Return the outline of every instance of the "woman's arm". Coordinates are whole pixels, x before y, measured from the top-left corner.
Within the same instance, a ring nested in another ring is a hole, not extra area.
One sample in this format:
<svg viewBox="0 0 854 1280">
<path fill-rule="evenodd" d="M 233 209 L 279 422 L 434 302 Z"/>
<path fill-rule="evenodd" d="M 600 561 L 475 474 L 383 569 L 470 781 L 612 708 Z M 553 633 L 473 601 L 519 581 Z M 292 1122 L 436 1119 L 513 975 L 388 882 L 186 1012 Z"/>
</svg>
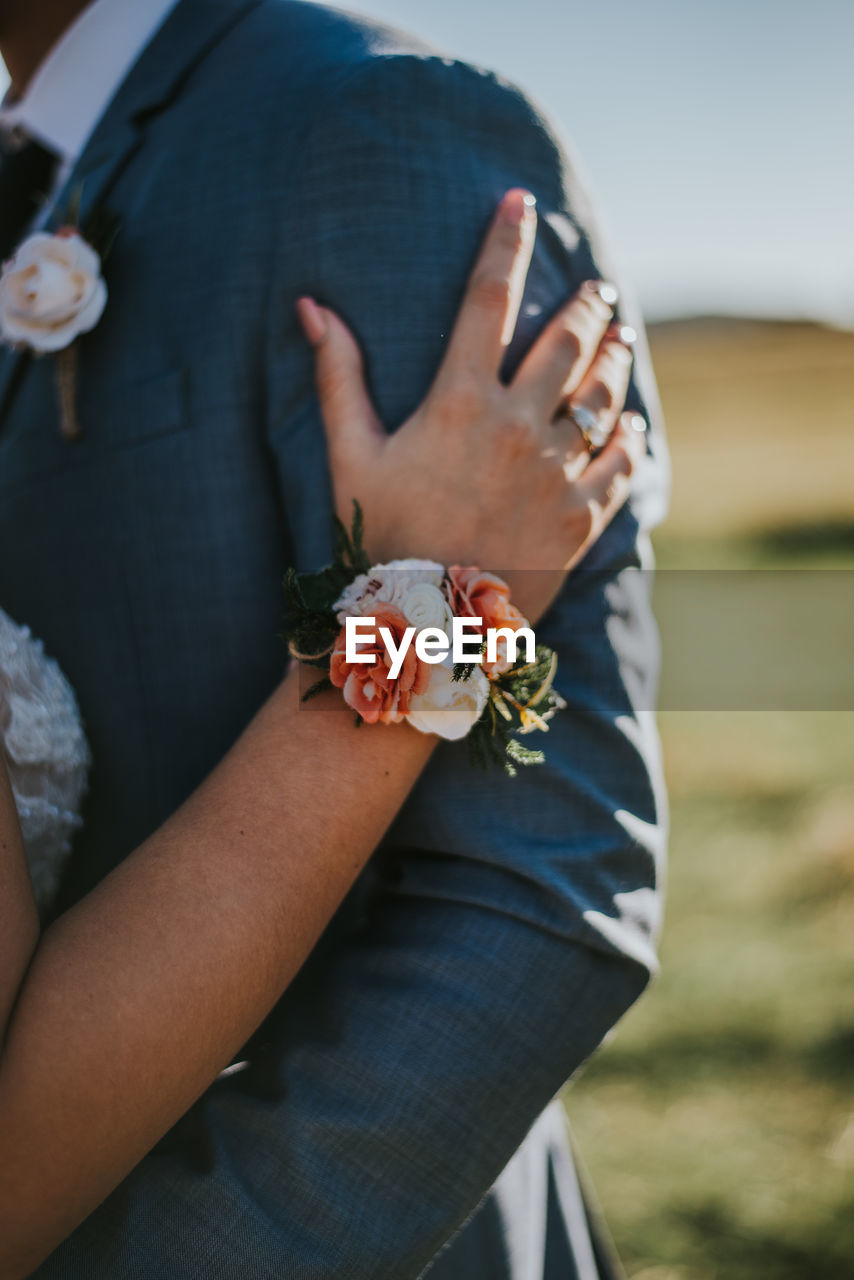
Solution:
<svg viewBox="0 0 854 1280">
<path fill-rule="evenodd" d="M 2 1277 L 25 1274 L 108 1193 L 194 1101 L 252 1033 L 297 971 L 403 800 L 432 750 L 432 740 L 400 725 L 381 732 L 359 731 L 336 697 L 334 710 L 300 705 L 296 672 L 287 678 L 219 767 L 177 814 L 89 895 L 45 932 L 36 950 L 10 1023 L 0 1067 L 0 1269 Z M 4 778 L 3 840 L 13 830 Z M 26 939 L 31 947 L 36 929 L 30 917 Z M 14 850 L 19 878 L 22 857 Z"/>
<path fill-rule="evenodd" d="M 399 808 L 432 750 L 432 741 L 405 726 L 358 731 L 339 703 L 301 706 L 295 673 L 285 680 L 215 772 L 166 825 L 39 939 L 6 777 L 0 785 L 0 931 L 4 935 L 0 1011 L 13 1007 L 0 1064 L 0 1277 L 24 1276 L 110 1191 L 227 1064 L 286 988 Z M 362 387 L 355 345 L 335 316 L 303 304 L 307 330 L 318 351 L 319 388 L 327 422 L 336 492 L 364 497 L 369 533 L 379 531 L 383 552 L 478 559 L 484 566 L 532 565 L 548 571 L 516 582 L 533 617 L 546 607 L 562 568 L 574 561 L 623 502 L 640 441 L 627 426 L 590 462 L 577 427 L 553 414 L 567 396 L 600 409 L 605 423 L 615 425 L 625 392 L 630 357 L 608 328 L 610 309 L 593 288 L 580 293 L 552 322 L 509 388 L 497 380 L 504 346 L 513 329 L 534 233 L 534 216 L 517 194 L 505 201 L 488 238 L 445 361 L 425 403 L 391 439 L 381 436 Z M 412 504 L 413 476 L 434 501 Z M 450 471 L 457 488 L 434 488 Z"/>
<path fill-rule="evenodd" d="M 4 1032 L 27 967 L 38 941 L 39 925 L 11 787 L 0 751 L 0 914 L 0 999 L 0 1056 L 4 1040 Z M 2 1163 L 2 1145 L 0 1145 L 0 1163 Z"/>
</svg>

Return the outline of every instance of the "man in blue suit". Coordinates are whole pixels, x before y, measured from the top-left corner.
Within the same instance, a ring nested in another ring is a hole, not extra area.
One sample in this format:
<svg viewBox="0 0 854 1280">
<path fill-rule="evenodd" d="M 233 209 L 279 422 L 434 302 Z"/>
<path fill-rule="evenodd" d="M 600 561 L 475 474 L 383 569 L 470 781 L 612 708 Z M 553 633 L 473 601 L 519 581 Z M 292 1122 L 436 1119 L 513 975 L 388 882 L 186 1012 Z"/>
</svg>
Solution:
<svg viewBox="0 0 854 1280">
<path fill-rule="evenodd" d="M 0 113 L 6 153 L 0 173 L 0 256 L 41 220 L 59 227 L 75 202 L 83 225 L 108 222 L 118 230 L 105 267 L 110 302 L 99 325 L 80 342 L 77 392 L 82 438 L 67 440 L 59 429 L 53 364 L 5 350 L 0 372 L 0 602 L 41 636 L 77 688 L 95 756 L 90 795 L 61 902 L 77 899 L 169 816 L 216 762 L 282 675 L 280 580 L 287 565 L 318 566 L 328 557 L 331 501 L 310 353 L 296 327 L 293 300 L 307 293 L 338 310 L 358 331 L 381 416 L 390 428 L 405 419 L 430 384 L 487 218 L 505 189 L 522 185 L 537 194 L 541 229 L 511 363 L 561 299 L 608 268 L 584 194 L 547 124 L 513 87 L 385 28 L 296 0 L 0 0 L 0 44 L 15 91 Z M 631 403 L 651 418 L 650 453 L 633 498 L 543 622 L 544 640 L 559 649 L 566 710 L 551 726 L 547 766 L 508 781 L 469 769 L 464 747 L 443 746 L 299 979 L 241 1057 L 250 1065 L 226 1074 L 182 1123 L 37 1272 L 45 1280 L 306 1280 L 323 1277 L 453 1280 L 584 1280 L 611 1273 L 586 1214 L 554 1095 L 643 989 L 654 966 L 663 824 L 652 706 L 657 650 L 647 602 L 648 529 L 663 511 L 666 462 L 650 369 L 641 343 Z"/>
</svg>

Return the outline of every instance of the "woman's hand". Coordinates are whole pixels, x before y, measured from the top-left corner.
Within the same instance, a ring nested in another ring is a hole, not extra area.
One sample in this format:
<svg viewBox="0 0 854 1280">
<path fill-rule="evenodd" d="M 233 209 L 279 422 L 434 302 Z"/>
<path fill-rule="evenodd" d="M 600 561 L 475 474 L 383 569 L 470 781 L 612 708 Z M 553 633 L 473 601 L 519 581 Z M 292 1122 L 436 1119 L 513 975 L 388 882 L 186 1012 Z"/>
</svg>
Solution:
<svg viewBox="0 0 854 1280">
<path fill-rule="evenodd" d="M 508 386 L 500 381 L 500 369 L 516 324 L 536 234 L 534 198 L 514 189 L 501 202 L 474 269 L 443 362 L 423 403 L 395 433 L 387 435 L 366 390 L 360 351 L 350 331 L 334 313 L 306 297 L 297 304 L 303 328 L 316 353 L 318 391 L 326 429 L 337 513 L 348 524 L 355 497 L 364 509 L 368 550 L 375 559 L 421 556 L 445 563 L 473 563 L 511 577 L 515 598 L 532 619 L 541 615 L 559 589 L 565 572 L 579 561 L 626 500 L 634 467 L 645 449 L 642 417 L 622 413 L 633 359 L 623 330 L 612 322 L 616 291 L 595 281 L 584 285 L 547 325 Z M 595 420 L 595 436 L 606 441 L 600 451 L 592 451 L 571 411 L 576 410 L 585 429 Z"/>
</svg>

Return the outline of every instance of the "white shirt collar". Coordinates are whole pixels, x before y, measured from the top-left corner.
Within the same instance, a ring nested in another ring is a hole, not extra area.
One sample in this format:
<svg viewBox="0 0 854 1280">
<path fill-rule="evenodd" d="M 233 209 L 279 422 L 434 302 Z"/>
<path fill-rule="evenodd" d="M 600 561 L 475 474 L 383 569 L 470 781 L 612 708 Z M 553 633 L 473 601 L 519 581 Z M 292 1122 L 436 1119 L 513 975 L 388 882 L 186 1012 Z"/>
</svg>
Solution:
<svg viewBox="0 0 854 1280">
<path fill-rule="evenodd" d="M 19 129 L 58 153 L 66 172 L 73 165 L 123 80 L 178 0 L 93 0 L 61 37 L 39 67 L 22 97 L 14 102 L 5 101 L 0 108 L 0 127 L 10 132 Z"/>
</svg>

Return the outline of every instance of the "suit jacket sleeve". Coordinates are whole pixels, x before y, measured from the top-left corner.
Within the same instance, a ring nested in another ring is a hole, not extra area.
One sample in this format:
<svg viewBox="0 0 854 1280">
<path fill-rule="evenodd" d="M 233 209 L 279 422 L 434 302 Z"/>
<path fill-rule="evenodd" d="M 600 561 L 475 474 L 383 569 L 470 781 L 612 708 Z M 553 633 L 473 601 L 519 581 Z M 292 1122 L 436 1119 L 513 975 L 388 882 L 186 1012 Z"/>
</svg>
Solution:
<svg viewBox="0 0 854 1280">
<path fill-rule="evenodd" d="M 282 1042 L 281 1078 L 305 1086 L 297 1140 L 317 1171 L 305 1183 L 324 1198 L 325 1233 L 341 1240 L 346 1275 L 413 1275 L 483 1194 L 540 1110 L 634 999 L 655 963 L 653 941 L 657 923 L 656 866 L 662 843 L 656 748 L 649 709 L 654 698 L 656 643 L 648 607 L 644 525 L 652 521 L 664 482 L 663 448 L 650 458 L 634 501 L 573 580 L 540 631 L 560 654 L 560 685 L 569 707 L 551 724 L 546 764 L 510 780 L 471 769 L 464 744 L 440 751 L 391 833 L 363 920 L 332 946 L 325 973 L 295 996 Z M 308 139 L 297 200 L 307 233 L 302 253 L 286 250 L 281 274 L 286 295 L 309 292 L 342 313 L 359 334 L 382 419 L 390 428 L 402 422 L 422 397 L 439 362 L 471 263 L 496 202 L 511 185 L 527 185 L 538 197 L 541 231 L 511 364 L 555 306 L 585 279 L 607 273 L 581 183 L 547 124 L 521 93 L 486 73 L 433 58 L 400 57 L 376 62 L 351 81 Z M 311 471 L 309 440 L 323 439 L 311 390 L 296 414 L 288 403 L 291 372 L 272 397 L 271 433 L 297 557 L 303 565 L 320 562 L 328 512 L 325 502 L 307 512 L 305 494 L 320 492 L 320 471 Z M 643 349 L 631 400 L 658 423 L 654 388 Z M 322 1025 L 328 1034 L 323 1051 L 309 1048 Z M 320 1169 L 336 1170 L 324 1192 Z M 308 1008 L 324 992 L 323 1012 Z"/>
<path fill-rule="evenodd" d="M 293 347 L 291 298 L 305 291 L 334 307 L 356 329 L 366 355 L 370 385 L 384 422 L 392 429 L 406 418 L 426 392 L 444 350 L 471 264 L 497 201 L 511 185 L 528 186 L 538 198 L 538 239 L 509 370 L 550 314 L 585 279 L 613 274 L 577 171 L 543 118 L 520 92 L 488 73 L 437 58 L 399 57 L 376 60 L 351 80 L 308 138 L 295 204 L 306 227 L 282 249 L 282 294 L 271 320 L 271 438 L 296 560 L 305 568 L 323 563 L 328 551 L 329 502 L 323 439 L 304 343 L 300 373 L 274 354 Z M 650 450 L 631 503 L 573 575 L 560 600 L 537 630 L 560 653 L 559 685 L 570 707 L 551 724 L 546 766 L 527 771 L 512 782 L 469 769 L 465 744 L 443 749 L 392 830 L 391 846 L 436 855 L 407 872 L 408 891 L 434 894 L 433 869 L 448 895 L 450 855 L 459 896 L 505 911 L 510 880 L 514 914 L 594 948 L 631 957 L 647 969 L 655 968 L 655 861 L 662 847 L 656 745 L 650 720 L 656 692 L 657 638 L 648 607 L 651 561 L 646 531 L 662 512 L 666 491 L 666 454 L 648 353 L 641 339 L 629 402 L 652 421 Z M 622 304 L 623 315 L 643 331 L 629 301 Z"/>
<path fill-rule="evenodd" d="M 471 769 L 464 746 L 443 748 L 401 814 L 376 869 L 264 1029 L 270 1089 L 239 1073 L 207 1094 L 202 1111 L 213 1160 L 203 1177 L 175 1152 L 153 1154 L 64 1250 L 64 1266 L 85 1260 L 92 1275 L 300 1277 L 414 1278 L 481 1199 L 544 1106 L 638 996 L 655 964 L 656 870 L 663 840 L 655 738 L 649 711 L 655 679 L 655 642 L 647 602 L 643 525 L 652 520 L 661 489 L 663 461 L 652 454 L 633 503 L 571 580 L 540 632 L 560 652 L 560 687 L 569 704 L 548 733 L 548 763 L 510 780 Z M 546 124 L 521 94 L 484 73 L 431 56 L 376 59 L 347 80 L 308 133 L 283 224 L 270 302 L 266 439 L 297 559 L 302 566 L 321 563 L 328 550 L 329 502 L 322 434 L 307 351 L 292 320 L 293 299 L 305 290 L 338 309 L 360 334 L 383 420 L 393 428 L 418 404 L 438 364 L 473 256 L 498 198 L 512 185 L 527 185 L 538 197 L 541 227 L 514 358 L 560 300 L 583 280 L 607 271 L 596 246 L 584 195 Z M 655 416 L 652 384 L 633 387 L 633 402 Z"/>
</svg>

